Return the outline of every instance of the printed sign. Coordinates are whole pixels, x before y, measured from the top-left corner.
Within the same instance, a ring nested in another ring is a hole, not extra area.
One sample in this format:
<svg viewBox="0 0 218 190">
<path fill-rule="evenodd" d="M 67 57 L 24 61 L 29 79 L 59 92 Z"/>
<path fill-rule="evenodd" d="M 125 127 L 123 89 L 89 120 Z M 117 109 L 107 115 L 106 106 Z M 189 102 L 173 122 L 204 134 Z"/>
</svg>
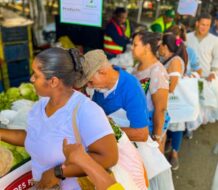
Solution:
<svg viewBox="0 0 218 190">
<path fill-rule="evenodd" d="M 7 187 L 6 186 L 5 190 L 26 190 L 33 186 L 32 173 L 31 171 L 27 173 L 17 179 Z"/>
<path fill-rule="evenodd" d="M 177 12 L 182 15 L 190 15 L 195 16 L 197 11 L 198 5 L 198 0 L 180 0 L 178 6 Z"/>
<path fill-rule="evenodd" d="M 82 25 L 92 26 L 101 27 L 102 25 L 102 7 L 103 1 L 101 0 L 61 0 L 60 3 L 60 22 L 64 23 L 68 23 Z"/>
</svg>

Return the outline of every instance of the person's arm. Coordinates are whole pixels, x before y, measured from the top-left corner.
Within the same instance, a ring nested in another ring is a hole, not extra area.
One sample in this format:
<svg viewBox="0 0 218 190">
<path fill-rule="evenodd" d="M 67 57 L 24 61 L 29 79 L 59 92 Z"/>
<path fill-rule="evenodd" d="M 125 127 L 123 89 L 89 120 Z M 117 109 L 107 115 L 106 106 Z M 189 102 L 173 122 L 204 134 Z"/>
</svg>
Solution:
<svg viewBox="0 0 218 190">
<path fill-rule="evenodd" d="M 170 81 L 169 92 L 172 93 L 173 93 L 179 80 L 179 76 L 170 76 L 170 74 L 175 72 L 176 73 L 182 73 L 182 65 L 180 61 L 180 59 L 174 59 L 167 70 L 170 77 Z"/>
<path fill-rule="evenodd" d="M 187 50 L 186 48 L 188 55 L 188 64 L 190 64 L 191 70 L 192 71 L 197 72 L 200 78 L 202 75 L 202 70 L 199 62 L 199 58 L 196 52 L 193 48 L 189 47 L 187 47 Z"/>
<path fill-rule="evenodd" d="M 25 130 L 5 129 L 0 129 L 0 140 L 1 140 L 8 143 L 18 146 L 24 146 L 24 142 L 26 137 L 26 132 Z"/>
<path fill-rule="evenodd" d="M 123 97 L 123 108 L 126 112 L 126 115 L 130 123 L 130 127 L 128 128 L 123 128 L 125 127 L 124 125 L 122 129 L 127 135 L 131 141 L 147 141 L 147 140 L 149 133 L 148 127 L 147 127 L 149 122 L 148 119 L 148 112 L 146 98 L 144 94 L 144 92 L 138 80 L 134 80 L 136 81 L 129 81 L 127 86 L 123 87 L 126 88 L 131 89 L 131 91 L 129 90 L 124 93 L 122 99 Z"/>
<path fill-rule="evenodd" d="M 208 81 L 213 81 L 211 80 L 215 79 L 216 76 L 218 76 L 218 41 L 216 38 L 216 43 L 213 48 L 212 53 L 212 57 L 211 68 L 211 72 L 207 78 Z"/>
<path fill-rule="evenodd" d="M 179 77 L 177 76 L 170 76 L 170 80 L 169 93 L 173 93 L 178 83 L 179 79 Z"/>
<path fill-rule="evenodd" d="M 67 167 L 68 165 L 73 164 L 79 166 L 89 177 L 92 182 L 95 186 L 97 190 L 105 190 L 111 186 L 116 183 L 115 179 L 106 172 L 104 168 L 100 165 L 86 153 L 82 145 L 80 144 L 68 144 L 66 138 L 63 143 L 63 150 L 66 160 L 63 166 L 63 169 Z"/>
<path fill-rule="evenodd" d="M 165 120 L 165 114 L 167 109 L 168 95 L 168 89 L 158 89 L 156 93 L 152 94 L 152 100 L 154 108 L 154 114 L 153 121 L 154 125 L 153 134 L 159 136 L 163 135 L 162 134 L 163 129 Z"/>
<path fill-rule="evenodd" d="M 201 78 L 202 75 L 202 69 L 200 68 L 197 70 L 196 71 Z"/>
<path fill-rule="evenodd" d="M 145 127 L 141 128 L 129 128 L 121 127 L 122 131 L 124 131 L 130 140 L 131 141 L 142 142 L 146 142 L 148 138 L 149 133 L 148 128 L 146 125 Z"/>
<path fill-rule="evenodd" d="M 119 35 L 114 25 L 112 24 L 108 25 L 108 26 L 105 33 L 111 37 L 115 43 L 123 47 L 126 47 L 127 44 L 131 42 L 129 40 L 125 35 L 121 36 Z"/>
<path fill-rule="evenodd" d="M 105 168 L 109 168 L 117 163 L 118 159 L 118 154 L 117 143 L 114 135 L 110 133 L 110 135 L 105 136 L 91 144 L 88 148 L 88 154 L 98 163 Z M 54 168 L 52 168 L 43 173 L 43 174 L 39 183 L 38 184 L 38 188 L 50 188 L 57 184 L 59 179 L 55 177 L 54 172 Z M 66 177 L 75 177 L 84 176 L 85 174 L 84 172 L 79 166 L 75 165 L 68 165 L 70 166 L 66 166 L 63 170 L 63 176 Z"/>
</svg>

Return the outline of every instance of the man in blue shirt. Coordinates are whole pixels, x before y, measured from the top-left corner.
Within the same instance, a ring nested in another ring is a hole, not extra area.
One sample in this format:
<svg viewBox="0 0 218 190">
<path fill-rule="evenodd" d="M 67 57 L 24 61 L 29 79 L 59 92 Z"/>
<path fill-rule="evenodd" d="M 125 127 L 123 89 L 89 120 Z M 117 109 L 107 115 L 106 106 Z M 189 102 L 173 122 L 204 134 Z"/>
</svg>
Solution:
<svg viewBox="0 0 218 190">
<path fill-rule="evenodd" d="M 81 87 L 81 83 L 85 84 L 86 82 L 88 87 L 94 89 L 94 94 L 92 99 L 100 106 L 102 107 L 105 112 L 108 116 L 113 118 L 114 113 L 121 115 L 122 119 L 129 121 L 129 124 L 128 122 L 122 126 L 121 125 L 122 129 L 127 135 L 131 141 L 146 141 L 149 133 L 147 128 L 148 124 L 148 113 L 146 99 L 143 91 L 141 86 L 139 82 L 135 77 L 118 67 L 114 67 L 109 63 L 107 58 L 105 54 L 102 50 L 92 50 L 85 54 L 85 61 L 83 66 L 86 78 L 77 85 Z"/>
</svg>

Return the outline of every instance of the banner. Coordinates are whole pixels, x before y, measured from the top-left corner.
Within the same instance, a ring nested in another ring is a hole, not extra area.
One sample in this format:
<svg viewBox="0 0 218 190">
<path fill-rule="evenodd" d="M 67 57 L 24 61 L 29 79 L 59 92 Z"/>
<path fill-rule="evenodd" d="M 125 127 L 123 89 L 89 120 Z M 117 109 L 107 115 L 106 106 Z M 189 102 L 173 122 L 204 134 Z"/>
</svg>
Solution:
<svg viewBox="0 0 218 190">
<path fill-rule="evenodd" d="M 101 0 L 60 0 L 60 22 L 65 23 L 75 24 L 82 25 L 92 26 L 101 27 L 102 25 L 102 7 L 103 1 Z"/>
</svg>

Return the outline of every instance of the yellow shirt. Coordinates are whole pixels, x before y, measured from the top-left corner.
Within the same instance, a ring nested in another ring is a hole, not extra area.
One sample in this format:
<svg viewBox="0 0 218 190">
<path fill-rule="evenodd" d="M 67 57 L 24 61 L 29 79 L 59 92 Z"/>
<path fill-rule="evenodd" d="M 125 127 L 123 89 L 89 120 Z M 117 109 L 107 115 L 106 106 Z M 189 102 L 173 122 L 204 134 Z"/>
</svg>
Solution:
<svg viewBox="0 0 218 190">
<path fill-rule="evenodd" d="M 124 190 L 124 189 L 121 184 L 117 183 L 114 184 L 108 188 L 106 189 L 109 190 Z"/>
</svg>

